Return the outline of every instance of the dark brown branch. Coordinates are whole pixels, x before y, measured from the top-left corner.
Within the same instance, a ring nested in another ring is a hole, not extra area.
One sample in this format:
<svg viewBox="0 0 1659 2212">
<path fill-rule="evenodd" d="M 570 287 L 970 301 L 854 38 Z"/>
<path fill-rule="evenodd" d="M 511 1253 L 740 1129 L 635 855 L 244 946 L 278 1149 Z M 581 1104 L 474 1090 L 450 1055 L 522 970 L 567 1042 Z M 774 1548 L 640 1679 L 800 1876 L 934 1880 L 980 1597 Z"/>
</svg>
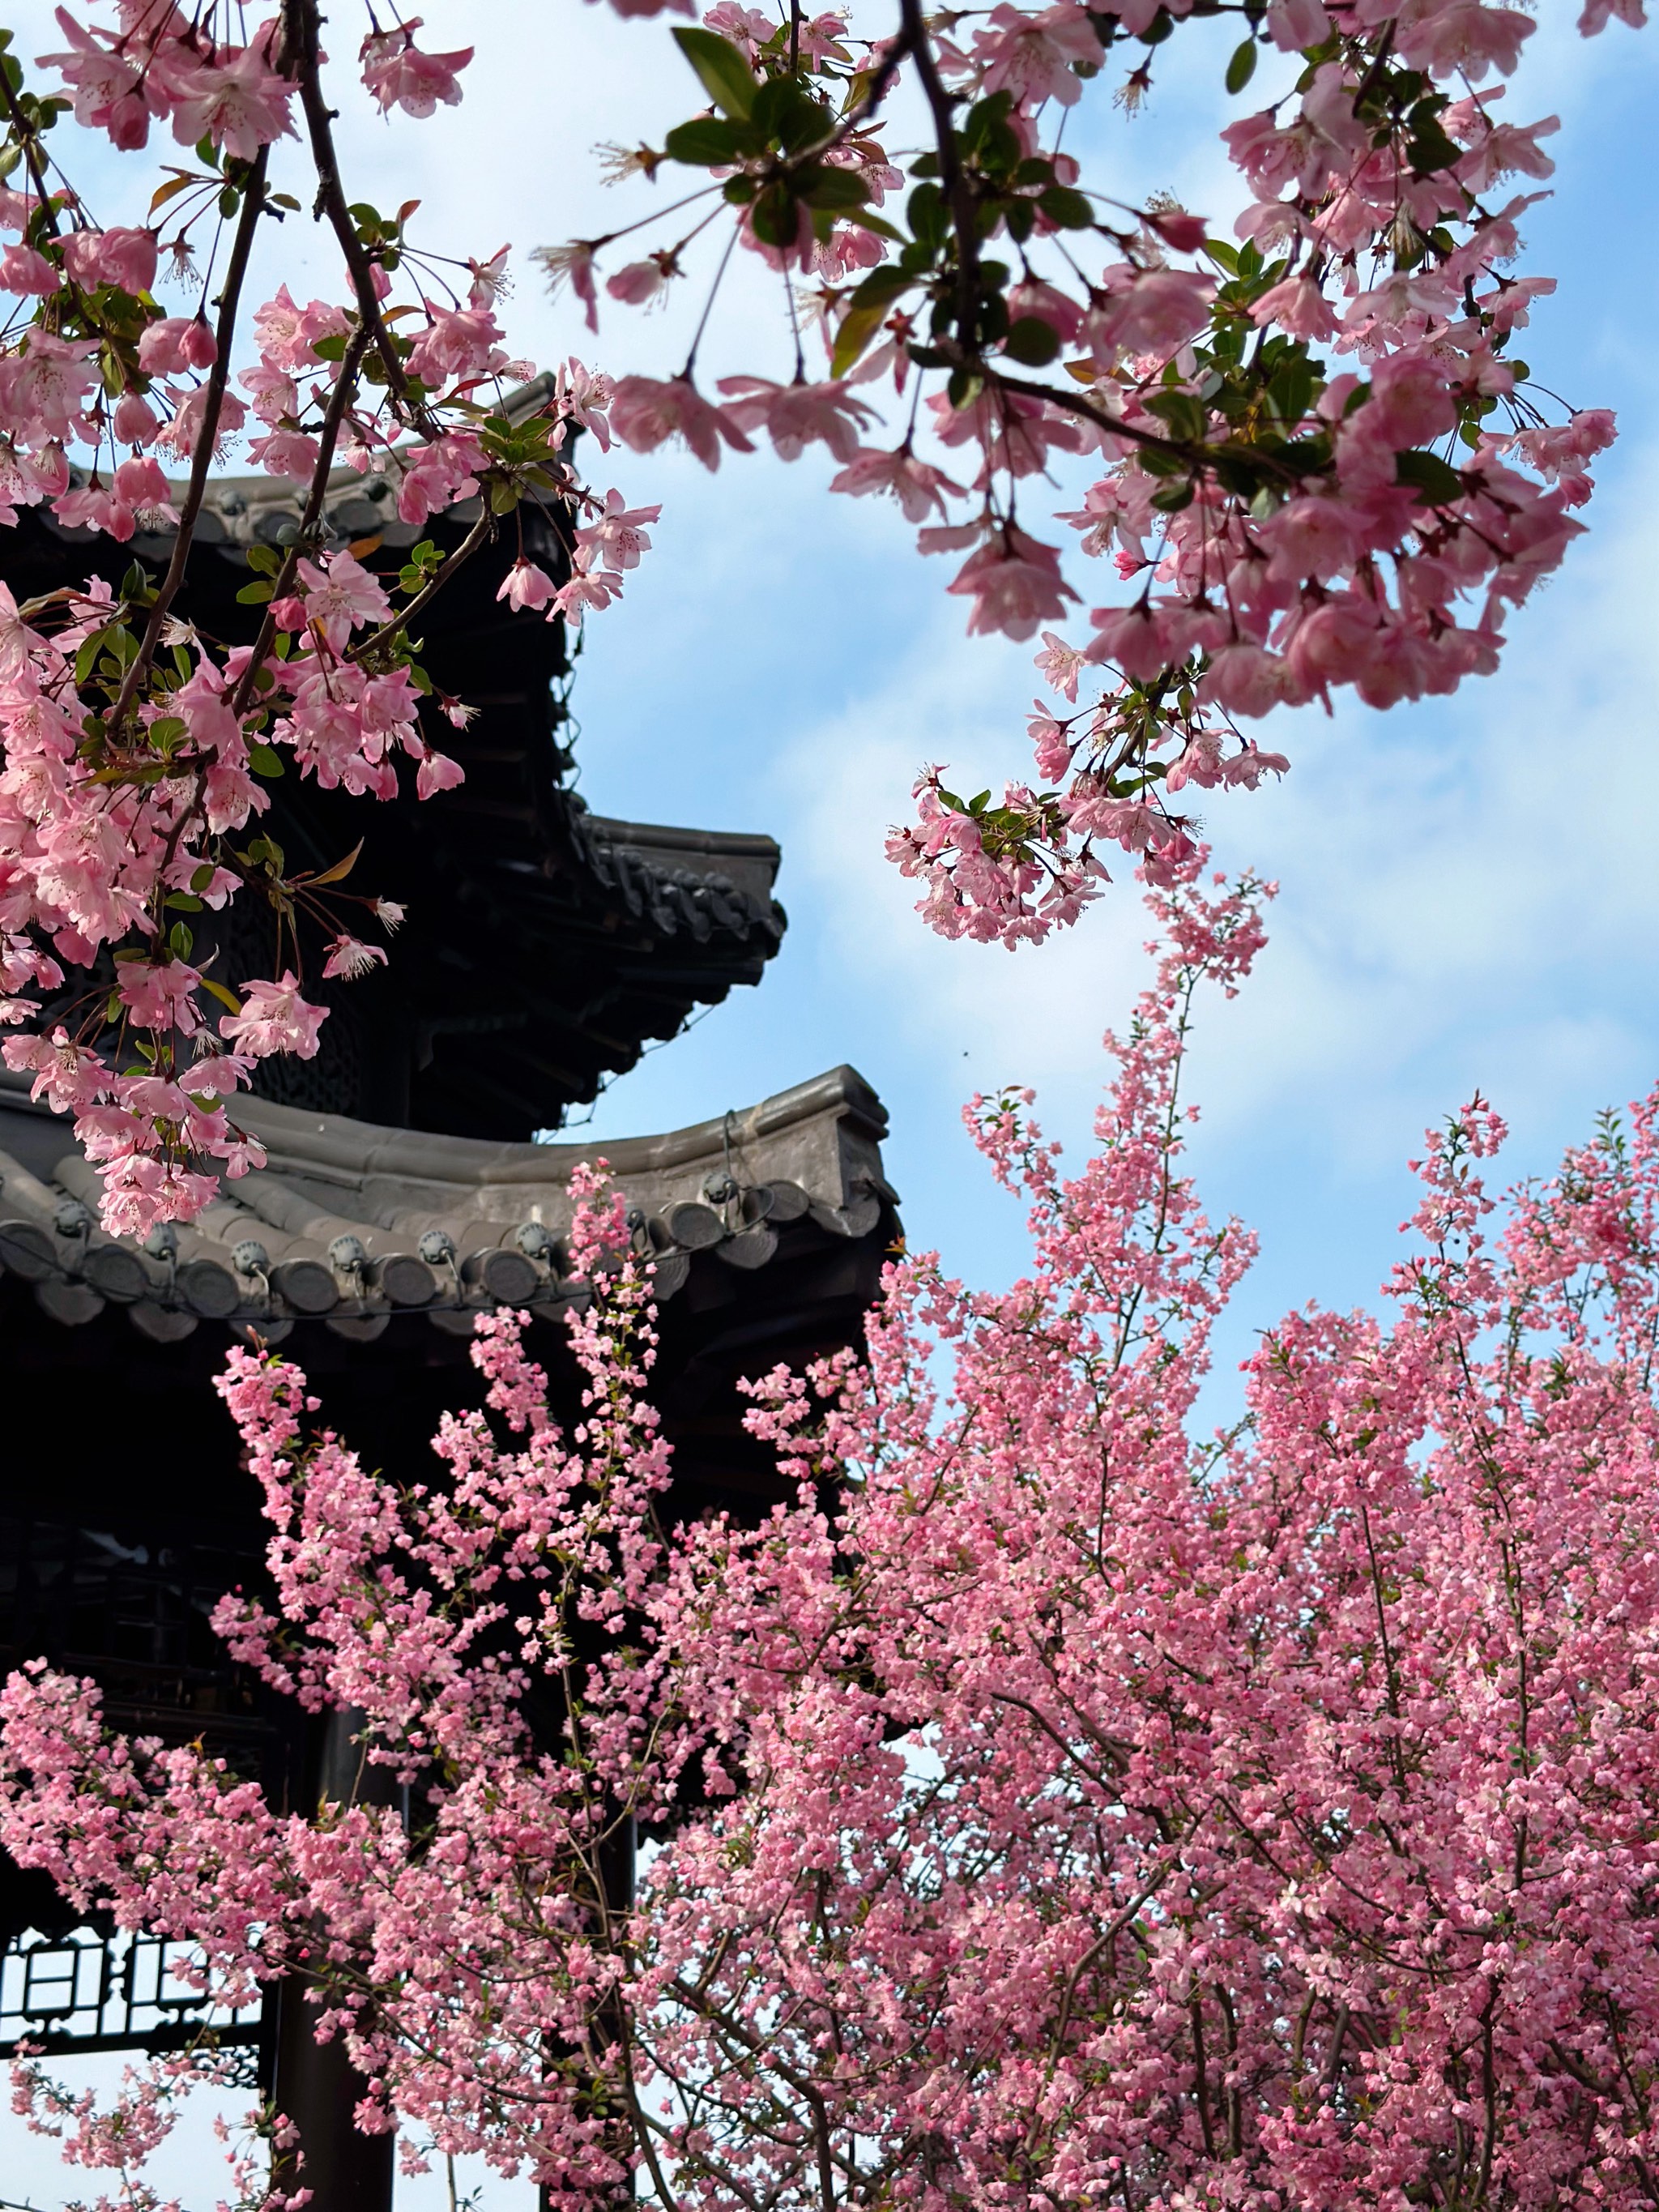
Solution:
<svg viewBox="0 0 1659 2212">
<path fill-rule="evenodd" d="M 288 592 L 299 562 L 319 525 L 340 428 L 356 389 L 358 374 L 370 340 L 367 329 L 361 323 L 349 341 L 320 432 L 319 457 L 296 534 L 272 586 L 272 605 Z M 233 697 L 230 709 L 240 718 L 247 709 L 256 683 L 276 635 L 275 617 L 268 606 L 251 656 Z"/>
<path fill-rule="evenodd" d="M 410 621 L 449 581 L 456 571 L 495 533 L 495 520 L 485 499 L 481 514 L 461 544 L 453 550 L 441 568 L 403 611 L 352 649 L 350 659 L 360 662 Z"/>
<path fill-rule="evenodd" d="M 432 435 L 437 428 L 424 409 L 410 400 L 406 371 L 396 344 L 382 317 L 369 257 L 359 237 L 346 200 L 331 134 L 333 114 L 324 96 L 320 78 L 320 14 L 315 0 L 287 0 L 284 13 L 286 42 L 297 72 L 301 98 L 318 185 L 315 203 L 317 215 L 326 217 L 340 246 L 350 276 L 361 318 L 385 371 L 390 392 Z"/>
<path fill-rule="evenodd" d="M 15 94 L 3 69 L 0 67 L 0 91 L 40 199 L 47 229 L 55 237 L 58 234 L 57 218 L 39 147 L 38 135 L 23 116 Z"/>
<path fill-rule="evenodd" d="M 138 653 L 127 672 L 108 720 L 111 730 L 118 732 L 152 664 L 170 605 L 182 583 L 214 454 L 241 295 L 257 224 L 264 209 L 269 147 L 261 147 L 246 180 L 243 202 L 219 303 L 220 311 L 216 331 L 216 356 L 210 373 L 203 415 L 193 454 L 190 480 L 167 570 L 152 605 Z"/>
<path fill-rule="evenodd" d="M 957 314 L 959 339 L 964 347 L 975 347 L 979 264 L 978 204 L 975 190 L 958 161 L 954 122 L 955 99 L 943 84 L 931 45 L 921 0 L 902 0 L 903 33 L 933 120 L 941 188 L 950 205 L 957 232 Z"/>
</svg>

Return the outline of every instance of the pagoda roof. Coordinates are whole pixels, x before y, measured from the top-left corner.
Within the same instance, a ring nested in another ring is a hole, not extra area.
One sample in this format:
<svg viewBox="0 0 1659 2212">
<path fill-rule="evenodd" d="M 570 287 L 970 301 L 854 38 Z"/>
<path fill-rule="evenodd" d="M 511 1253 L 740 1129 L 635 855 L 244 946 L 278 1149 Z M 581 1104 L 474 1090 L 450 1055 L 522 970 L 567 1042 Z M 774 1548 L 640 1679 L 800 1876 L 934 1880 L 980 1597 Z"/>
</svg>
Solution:
<svg viewBox="0 0 1659 2212">
<path fill-rule="evenodd" d="M 573 1170 L 605 1159 L 624 1200 L 635 1249 L 652 1260 L 659 1305 L 687 1294 L 696 1306 L 771 1265 L 892 1237 L 896 1195 L 881 1173 L 884 1109 L 857 1072 L 842 1066 L 747 1108 L 665 1133 L 594 1144 L 494 1142 L 385 1127 L 257 1100 L 240 1102 L 238 1116 L 266 1146 L 268 1165 L 229 1182 L 193 1224 L 156 1232 L 143 1244 L 106 1235 L 96 1223 L 98 1181 L 62 1118 L 27 1097 L 27 1079 L 0 1070 L 0 1271 L 28 1285 L 48 1318 L 73 1328 L 124 1306 L 140 1333 L 159 1345 L 182 1340 L 206 1321 L 279 1342 L 300 1322 L 322 1324 L 345 1339 L 372 1340 L 397 1321 L 423 1316 L 448 1334 L 470 1334 L 477 1313 L 502 1304 L 556 1313 L 584 1293 L 568 1272 Z"/>
</svg>

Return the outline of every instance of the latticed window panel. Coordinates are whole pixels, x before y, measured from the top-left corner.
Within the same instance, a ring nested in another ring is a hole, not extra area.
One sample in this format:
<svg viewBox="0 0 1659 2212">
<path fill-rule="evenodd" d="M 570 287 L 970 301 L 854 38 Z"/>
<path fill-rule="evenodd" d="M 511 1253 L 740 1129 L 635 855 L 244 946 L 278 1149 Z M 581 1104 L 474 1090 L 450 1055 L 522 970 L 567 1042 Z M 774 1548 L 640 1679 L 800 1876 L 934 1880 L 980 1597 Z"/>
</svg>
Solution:
<svg viewBox="0 0 1659 2212">
<path fill-rule="evenodd" d="M 7 2055 L 22 2040 L 60 2051 L 175 2049 L 208 2033 L 220 2046 L 251 2049 L 260 2042 L 262 2014 L 258 2008 L 239 2010 L 218 2001 L 192 1980 L 193 1946 L 174 1940 L 118 1929 L 106 1936 L 92 1927 L 80 1927 L 58 1936 L 24 1930 L 0 1951 L 0 2055 Z"/>
</svg>

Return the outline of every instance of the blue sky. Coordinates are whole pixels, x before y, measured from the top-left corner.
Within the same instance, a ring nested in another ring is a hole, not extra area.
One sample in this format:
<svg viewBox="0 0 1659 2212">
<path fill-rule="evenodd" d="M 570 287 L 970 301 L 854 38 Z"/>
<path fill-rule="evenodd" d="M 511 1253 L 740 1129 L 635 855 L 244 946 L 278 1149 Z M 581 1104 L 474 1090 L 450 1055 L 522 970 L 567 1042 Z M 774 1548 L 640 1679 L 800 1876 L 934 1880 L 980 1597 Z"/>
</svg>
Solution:
<svg viewBox="0 0 1659 2212">
<path fill-rule="evenodd" d="M 1244 997 L 1203 1010 L 1194 1088 L 1206 1109 L 1193 1154 L 1212 1212 L 1237 1212 L 1261 1231 L 1263 1255 L 1221 1342 L 1231 1361 L 1288 1304 L 1369 1301 L 1393 1260 L 1420 1132 L 1479 1086 L 1511 1121 L 1513 1172 L 1544 1170 L 1596 1112 L 1659 1079 L 1655 678 L 1659 675 L 1659 311 L 1653 277 L 1659 174 L 1651 152 L 1659 41 L 1615 29 L 1586 46 L 1552 3 L 1510 100 L 1517 117 L 1558 112 L 1556 198 L 1526 218 L 1529 266 L 1560 278 L 1524 343 L 1536 374 L 1573 403 L 1617 408 L 1623 435 L 1601 464 L 1589 535 L 1510 629 L 1503 671 L 1452 698 L 1379 715 L 1349 704 L 1283 718 L 1267 736 L 1294 763 L 1281 787 L 1216 798 L 1206 824 L 1220 864 L 1279 878 L 1272 942 Z M 574 690 L 583 792 L 599 811 L 776 835 L 791 930 L 761 989 L 740 994 L 611 1089 L 592 1118 L 601 1137 L 662 1128 L 746 1103 L 842 1060 L 860 1066 L 893 1115 L 888 1156 L 910 1237 L 979 1281 L 1004 1281 L 1021 1263 L 1018 1211 L 990 1188 L 957 1120 L 966 1095 L 1010 1079 L 1036 1084 L 1047 1126 L 1078 1148 L 1103 1080 L 1099 1032 L 1124 1016 L 1142 976 L 1140 909 L 1120 886 L 1066 939 L 1014 955 L 931 939 L 880 849 L 921 761 L 951 761 L 975 788 L 1021 765 L 1030 648 L 966 639 L 943 564 L 921 562 L 896 509 L 826 497 L 827 462 L 732 459 L 713 478 L 682 456 L 621 457 L 601 479 L 665 510 L 623 605 L 592 623 Z M 595 181 L 594 143 L 659 136 L 696 98 L 663 28 L 564 0 L 521 6 L 426 0 L 430 44 L 479 44 L 463 108 L 429 125 L 343 124 L 353 191 L 390 204 L 420 192 L 432 244 L 465 254 L 592 234 L 626 218 Z M 1220 157 L 1218 37 L 1174 40 L 1170 74 L 1140 118 L 1102 117 L 1089 150 L 1126 199 L 1162 184 L 1217 219 L 1232 205 Z M 665 372 L 684 350 L 685 313 L 609 313 L 596 343 L 525 273 L 510 307 L 513 344 L 526 353 Z M 785 343 L 757 270 L 742 268 L 715 324 L 708 368 L 787 370 Z M 11 2120 L 0 2118 L 0 2193 L 56 2207 L 71 2192 Z M 283 240 L 281 272 L 321 290 L 333 283 L 323 243 L 303 224 Z M 44 5 L 12 8 L 23 54 L 59 43 Z M 522 2193 L 491 2187 L 490 2212 L 515 2212 Z M 341 53 L 360 33 L 338 9 Z M 177 2172 L 211 2172 L 192 2148 Z"/>
</svg>

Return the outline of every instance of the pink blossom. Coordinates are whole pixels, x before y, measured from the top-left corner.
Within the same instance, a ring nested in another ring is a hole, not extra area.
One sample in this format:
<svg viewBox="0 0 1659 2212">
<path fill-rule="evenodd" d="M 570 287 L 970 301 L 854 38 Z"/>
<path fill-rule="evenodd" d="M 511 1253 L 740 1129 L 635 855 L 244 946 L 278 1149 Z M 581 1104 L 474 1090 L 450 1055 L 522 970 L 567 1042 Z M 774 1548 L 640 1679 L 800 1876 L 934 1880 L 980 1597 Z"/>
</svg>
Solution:
<svg viewBox="0 0 1659 2212">
<path fill-rule="evenodd" d="M 192 146 L 205 137 L 238 160 L 252 161 L 262 146 L 293 131 L 289 112 L 294 88 L 291 83 L 271 68 L 259 47 L 252 46 L 215 56 L 213 63 L 181 74 L 171 114 L 174 137 L 181 146 Z"/>
<path fill-rule="evenodd" d="M 1258 326 L 1273 323 L 1297 339 L 1320 342 L 1335 336 L 1338 322 L 1320 287 L 1307 277 L 1292 277 L 1270 289 L 1252 303 L 1249 314 Z"/>
<path fill-rule="evenodd" d="M 416 777 L 417 797 L 423 800 L 440 792 L 459 785 L 465 780 L 463 769 L 453 759 L 429 748 L 421 752 Z"/>
<path fill-rule="evenodd" d="M 42 255 L 27 245 L 7 245 L 0 257 L 0 289 L 19 295 L 50 295 L 58 290 L 62 281 L 59 270 Z"/>
<path fill-rule="evenodd" d="M 1274 45 L 1283 52 L 1292 52 L 1322 45 L 1330 33 L 1330 19 L 1322 0 L 1271 0 L 1265 19 Z"/>
<path fill-rule="evenodd" d="M 831 480 L 830 490 L 858 496 L 884 492 L 896 498 L 906 520 L 912 524 L 924 523 L 930 513 L 945 514 L 945 495 L 963 496 L 962 488 L 931 465 L 918 459 L 907 444 L 893 451 L 860 447 L 846 466 Z"/>
<path fill-rule="evenodd" d="M 584 304 L 586 325 L 591 332 L 599 330 L 593 246 L 589 241 L 572 241 L 563 246 L 538 249 L 534 257 L 548 277 L 550 291 L 556 295 L 568 283 L 574 295 Z"/>
<path fill-rule="evenodd" d="M 1029 279 L 1010 289 L 1007 303 L 1011 320 L 1033 318 L 1048 323 L 1055 330 L 1062 343 L 1069 344 L 1076 339 L 1084 312 L 1069 296 L 1047 283 Z"/>
<path fill-rule="evenodd" d="M 62 339 L 38 328 L 29 331 L 21 356 L 13 364 L 5 385 L 6 412 L 41 437 L 67 441 L 75 434 L 76 416 L 97 379 L 94 342 Z"/>
<path fill-rule="evenodd" d="M 627 265 L 607 280 L 605 289 L 610 295 L 627 305 L 645 305 L 659 293 L 665 282 L 665 273 L 658 259 L 648 258 Z"/>
<path fill-rule="evenodd" d="M 129 445 L 149 444 L 156 438 L 161 427 L 159 419 L 147 401 L 138 393 L 128 391 L 117 403 L 112 420 L 112 429 L 118 442 Z"/>
<path fill-rule="evenodd" d="M 660 504 L 632 510 L 627 507 L 621 491 L 612 489 L 607 492 L 604 508 L 598 522 L 577 529 L 576 543 L 611 567 L 624 571 L 636 567 L 642 552 L 650 550 L 651 541 L 643 526 L 655 523 L 661 516 Z"/>
<path fill-rule="evenodd" d="M 157 263 L 156 234 L 145 228 L 118 228 L 106 231 L 82 230 L 70 232 L 63 240 L 65 269 L 74 280 L 88 290 L 109 283 L 134 295 L 150 291 L 155 283 Z"/>
<path fill-rule="evenodd" d="M 222 1015 L 217 1025 L 221 1035 L 252 1059 L 288 1053 L 302 1059 L 314 1058 L 319 1049 L 319 1033 L 328 1010 L 303 1000 L 298 977 L 287 970 L 278 981 L 254 981 L 242 985 L 240 1013 Z"/>
<path fill-rule="evenodd" d="M 335 653 L 343 653 L 353 629 L 372 627 L 387 620 L 392 608 L 384 589 L 349 552 L 342 550 L 323 556 L 321 563 L 301 558 L 296 568 L 296 580 L 303 586 L 307 621 L 319 628 Z"/>
<path fill-rule="evenodd" d="M 1125 266 L 1109 272 L 1105 289 L 1096 298 L 1083 319 L 1080 337 L 1102 367 L 1114 365 L 1119 356 L 1167 356 L 1173 353 L 1206 324 L 1214 287 L 1211 280 L 1195 272 L 1167 269 L 1138 271 Z"/>
<path fill-rule="evenodd" d="M 356 980 L 371 972 L 376 965 L 385 965 L 388 957 L 383 949 L 343 934 L 333 940 L 328 949 L 323 971 L 325 977 Z"/>
<path fill-rule="evenodd" d="M 363 81 L 385 113 L 396 105 L 415 118 L 430 116 L 439 103 L 458 106 L 462 95 L 457 76 L 473 58 L 473 47 L 438 54 L 424 52 L 414 45 L 414 33 L 422 25 L 418 15 L 390 29 L 373 31 L 364 38 L 359 53 Z"/>
<path fill-rule="evenodd" d="M 316 365 L 315 344 L 321 339 L 344 334 L 349 326 L 343 309 L 315 299 L 301 308 L 294 300 L 285 282 L 271 300 L 254 312 L 253 325 L 265 366 L 294 374 Z"/>
<path fill-rule="evenodd" d="M 217 348 L 214 335 L 203 318 L 169 317 L 154 321 L 146 327 L 139 341 L 139 365 L 146 375 L 167 375 L 191 368 L 208 369 L 217 358 Z"/>
<path fill-rule="evenodd" d="M 412 458 L 399 457 L 398 507 L 400 520 L 417 526 L 457 501 L 469 497 L 479 490 L 477 471 L 484 465 L 484 453 L 476 437 L 467 432 L 452 432 L 416 447 Z"/>
<path fill-rule="evenodd" d="M 1206 219 L 1189 213 L 1177 206 L 1167 205 L 1148 209 L 1142 217 L 1147 228 L 1173 250 L 1181 252 L 1196 252 L 1203 246 L 1210 231 Z"/>
<path fill-rule="evenodd" d="M 1066 106 L 1077 103 L 1084 86 L 1073 64 L 1082 64 L 1091 71 L 1099 67 L 1100 44 L 1085 9 L 1074 0 L 1063 0 L 1036 14 L 1002 2 L 990 11 L 987 27 L 974 33 L 974 54 L 981 71 L 984 92 L 1011 91 L 1018 101 L 1035 105 L 1051 99 Z"/>
<path fill-rule="evenodd" d="M 495 595 L 497 600 L 506 600 L 514 613 L 526 609 L 538 611 L 545 606 L 556 588 L 552 580 L 540 568 L 520 556 L 507 573 Z"/>
<path fill-rule="evenodd" d="M 299 483 L 308 485 L 315 471 L 320 451 L 320 442 L 315 435 L 291 428 L 276 428 L 266 436 L 251 441 L 248 450 L 250 459 L 268 474 L 289 478 Z"/>
<path fill-rule="evenodd" d="M 635 452 L 651 452 L 677 434 L 710 471 L 719 468 L 721 442 L 739 453 L 753 450 L 732 412 L 705 401 L 688 378 L 680 377 L 665 382 L 630 375 L 618 380 L 610 404 L 610 420 L 616 434 Z"/>
<path fill-rule="evenodd" d="M 436 312 L 410 351 L 408 365 L 411 373 L 435 388 L 456 378 L 477 377 L 501 365 L 506 356 L 498 355 L 499 326 L 489 307 L 469 307 Z"/>
<path fill-rule="evenodd" d="M 80 24 L 64 6 L 55 10 L 58 26 L 70 43 L 68 51 L 40 57 L 40 66 L 54 68 L 71 90 L 76 122 L 88 128 L 106 131 L 118 150 L 136 151 L 147 142 L 150 111 L 142 68 L 114 50 L 114 34 L 106 32 L 100 36 Z"/>
<path fill-rule="evenodd" d="M 1063 615 L 1066 603 L 1078 596 L 1061 579 L 1057 552 L 1011 524 L 999 530 L 964 565 L 947 588 L 952 594 L 971 597 L 974 602 L 967 628 L 971 635 L 1000 631 L 1017 641 L 1033 636 L 1042 621 Z"/>
<path fill-rule="evenodd" d="M 872 419 L 872 410 L 852 396 L 844 383 L 777 385 L 760 377 L 743 376 L 721 379 L 720 388 L 731 400 L 726 413 L 745 430 L 765 428 L 781 459 L 796 460 L 809 442 L 822 441 L 842 464 L 851 464 L 859 450 L 859 428 Z"/>
</svg>

